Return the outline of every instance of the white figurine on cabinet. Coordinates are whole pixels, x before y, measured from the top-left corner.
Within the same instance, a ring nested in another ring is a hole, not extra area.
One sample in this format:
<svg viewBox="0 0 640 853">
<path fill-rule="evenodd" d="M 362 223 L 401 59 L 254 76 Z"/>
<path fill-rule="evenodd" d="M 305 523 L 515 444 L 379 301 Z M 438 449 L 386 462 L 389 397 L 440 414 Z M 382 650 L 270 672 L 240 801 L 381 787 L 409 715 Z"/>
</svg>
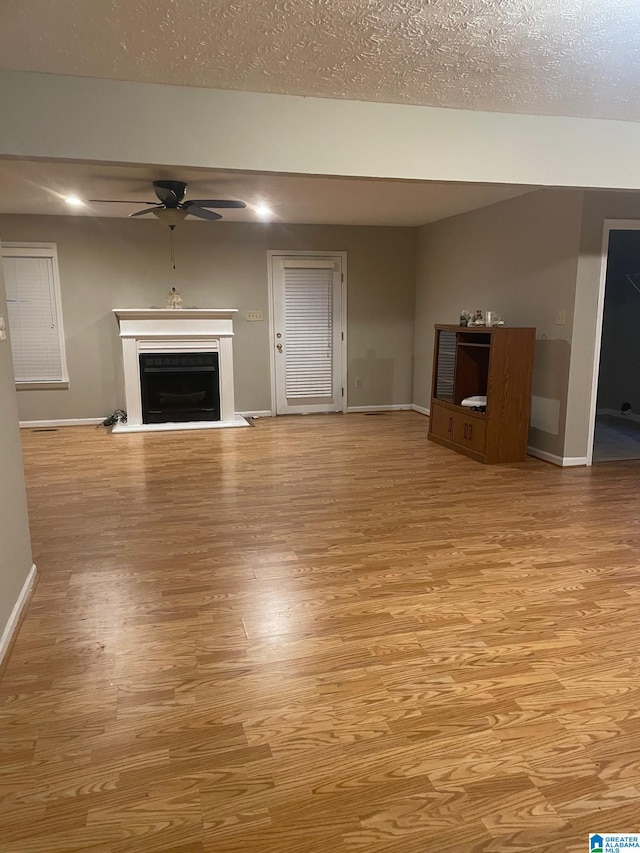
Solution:
<svg viewBox="0 0 640 853">
<path fill-rule="evenodd" d="M 179 293 L 174 286 L 168 294 L 167 301 L 167 308 L 172 309 L 182 309 L 183 305 L 183 301 Z"/>
</svg>

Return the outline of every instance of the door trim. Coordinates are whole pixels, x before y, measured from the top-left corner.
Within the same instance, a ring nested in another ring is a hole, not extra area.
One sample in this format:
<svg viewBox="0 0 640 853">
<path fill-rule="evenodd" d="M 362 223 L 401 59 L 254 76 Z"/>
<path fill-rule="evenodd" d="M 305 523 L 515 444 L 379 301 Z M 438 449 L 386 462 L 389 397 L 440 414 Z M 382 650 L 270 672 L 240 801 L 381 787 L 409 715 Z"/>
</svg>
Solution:
<svg viewBox="0 0 640 853">
<path fill-rule="evenodd" d="M 588 430 L 586 466 L 592 466 L 594 449 L 598 386 L 601 350 L 604 312 L 604 305 L 609 249 L 609 235 L 612 230 L 640 230 L 640 220 L 624 219 L 626 220 L 604 219 L 600 268 L 600 277 L 596 315 L 596 324 L 594 354 L 594 359 L 592 369 L 592 376 L 591 397 Z"/>
<path fill-rule="evenodd" d="M 347 251 L 275 250 L 267 250 L 268 284 L 269 341 L 270 367 L 271 407 L 272 414 L 277 416 L 275 349 L 273 343 L 275 338 L 274 307 L 273 261 L 275 257 L 294 258 L 325 259 L 331 257 L 337 257 L 341 259 L 342 280 L 341 295 L 341 328 L 342 332 L 341 351 L 341 384 L 344 391 L 342 398 L 342 412 L 347 413 L 347 397 L 348 393 L 347 376 Z"/>
</svg>

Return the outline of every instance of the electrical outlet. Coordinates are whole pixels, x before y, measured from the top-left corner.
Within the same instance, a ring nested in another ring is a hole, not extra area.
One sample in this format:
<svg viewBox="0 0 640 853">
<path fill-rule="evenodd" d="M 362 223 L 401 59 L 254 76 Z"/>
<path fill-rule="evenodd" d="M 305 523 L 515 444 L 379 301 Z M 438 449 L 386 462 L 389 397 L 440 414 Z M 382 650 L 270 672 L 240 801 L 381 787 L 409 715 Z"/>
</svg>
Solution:
<svg viewBox="0 0 640 853">
<path fill-rule="evenodd" d="M 248 321 L 263 321 L 263 311 L 254 310 L 252 311 L 247 311 L 244 318 Z"/>
<path fill-rule="evenodd" d="M 0 317 L 0 341 L 2 341 L 6 340 L 6 330 L 5 321 L 4 317 Z"/>
<path fill-rule="evenodd" d="M 566 325 L 566 315 L 567 314 L 566 310 L 559 310 L 556 315 L 555 322 L 556 325 Z"/>
<path fill-rule="evenodd" d="M 356 378 L 355 381 L 355 389 L 360 391 L 363 387 L 363 382 L 362 378 Z"/>
</svg>

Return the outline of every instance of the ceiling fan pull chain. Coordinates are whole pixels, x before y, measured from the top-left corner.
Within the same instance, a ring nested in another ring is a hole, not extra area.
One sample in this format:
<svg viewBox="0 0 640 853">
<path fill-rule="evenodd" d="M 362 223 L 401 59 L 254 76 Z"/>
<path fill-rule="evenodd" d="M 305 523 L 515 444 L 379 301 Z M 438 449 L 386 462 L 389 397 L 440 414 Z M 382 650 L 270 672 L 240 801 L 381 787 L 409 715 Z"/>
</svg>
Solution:
<svg viewBox="0 0 640 853">
<path fill-rule="evenodd" d="M 175 226 L 170 225 L 170 258 L 172 266 L 174 270 L 176 269 L 175 258 L 174 235 L 174 230 Z"/>
</svg>

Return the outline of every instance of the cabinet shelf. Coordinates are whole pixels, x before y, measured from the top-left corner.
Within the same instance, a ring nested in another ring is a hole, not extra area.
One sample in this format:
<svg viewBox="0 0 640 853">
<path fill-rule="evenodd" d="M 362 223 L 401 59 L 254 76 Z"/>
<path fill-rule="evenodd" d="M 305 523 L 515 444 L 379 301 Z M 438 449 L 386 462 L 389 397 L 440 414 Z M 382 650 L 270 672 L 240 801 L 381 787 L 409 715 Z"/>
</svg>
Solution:
<svg viewBox="0 0 640 853">
<path fill-rule="evenodd" d="M 535 336 L 535 328 L 484 327 L 477 330 L 454 326 L 436 325 L 429 439 L 485 463 L 522 462 L 526 457 L 531 395 L 531 385 Z M 486 412 L 473 411 L 460 405 L 463 399 L 473 396 L 487 396 Z"/>
<path fill-rule="evenodd" d="M 437 400 L 438 405 L 459 413 L 482 419 L 486 419 L 486 412 L 477 411 L 457 404 L 441 400 Z"/>
</svg>

